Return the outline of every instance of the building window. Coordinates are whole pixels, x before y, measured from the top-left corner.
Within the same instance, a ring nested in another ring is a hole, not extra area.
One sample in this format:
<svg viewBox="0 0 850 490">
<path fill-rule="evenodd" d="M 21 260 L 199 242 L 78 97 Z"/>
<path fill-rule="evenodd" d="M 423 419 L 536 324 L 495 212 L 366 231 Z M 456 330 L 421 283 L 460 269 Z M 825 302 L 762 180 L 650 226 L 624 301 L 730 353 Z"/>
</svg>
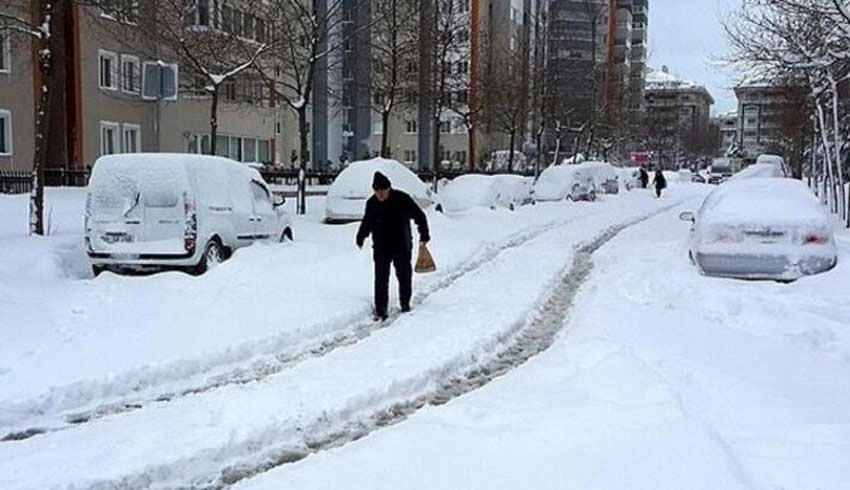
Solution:
<svg viewBox="0 0 850 490">
<path fill-rule="evenodd" d="M 128 55 L 121 55 L 122 71 L 122 90 L 127 93 L 131 93 L 138 94 L 140 90 L 140 82 L 139 57 Z"/>
<path fill-rule="evenodd" d="M 101 155 L 108 155 L 115 154 L 120 152 L 120 146 L 118 137 L 119 129 L 119 124 L 105 121 L 100 121 L 101 147 Z"/>
<path fill-rule="evenodd" d="M 0 156 L 10 156 L 12 153 L 12 126 L 11 111 L 0 109 Z"/>
<path fill-rule="evenodd" d="M 11 70 L 11 47 L 10 36 L 4 32 L 0 32 L 0 73 L 9 73 Z"/>
<path fill-rule="evenodd" d="M 99 50 L 99 86 L 101 89 L 112 90 L 118 90 L 118 85 L 117 75 L 118 71 L 118 56 L 116 53 L 102 50 Z"/>
<path fill-rule="evenodd" d="M 417 132 L 417 121 L 413 120 L 407 120 L 406 123 L 406 133 L 409 134 L 416 134 Z"/>
<path fill-rule="evenodd" d="M 141 151 L 140 138 L 141 130 L 139 125 L 129 124 L 123 124 L 123 138 L 122 140 L 124 153 L 136 153 Z"/>
</svg>

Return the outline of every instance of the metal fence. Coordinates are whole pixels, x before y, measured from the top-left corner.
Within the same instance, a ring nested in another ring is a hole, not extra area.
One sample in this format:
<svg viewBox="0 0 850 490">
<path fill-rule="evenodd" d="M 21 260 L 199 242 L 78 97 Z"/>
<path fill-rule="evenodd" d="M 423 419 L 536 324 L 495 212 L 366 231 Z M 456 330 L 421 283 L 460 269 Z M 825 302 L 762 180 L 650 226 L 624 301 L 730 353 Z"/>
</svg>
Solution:
<svg viewBox="0 0 850 490">
<path fill-rule="evenodd" d="M 87 185 L 90 171 L 86 169 L 74 169 L 52 168 L 45 170 L 45 185 L 50 186 L 59 186 L 82 187 Z M 0 193 L 29 193 L 32 188 L 32 173 L 25 171 L 0 171 Z M 264 169 L 259 172 L 268 183 L 282 185 L 292 185 L 297 183 L 298 169 Z M 307 186 L 328 185 L 332 183 L 339 172 L 309 172 L 305 174 Z M 429 182 L 444 178 L 451 179 L 468 172 L 456 170 L 434 172 L 430 170 L 420 170 L 417 175 L 424 181 Z"/>
<path fill-rule="evenodd" d="M 86 186 L 88 182 L 89 171 L 85 169 L 76 169 L 53 168 L 45 170 L 44 177 L 46 186 L 59 186 L 82 187 Z M 0 193 L 29 193 L 32 189 L 32 172 L 26 171 L 0 171 Z"/>
</svg>

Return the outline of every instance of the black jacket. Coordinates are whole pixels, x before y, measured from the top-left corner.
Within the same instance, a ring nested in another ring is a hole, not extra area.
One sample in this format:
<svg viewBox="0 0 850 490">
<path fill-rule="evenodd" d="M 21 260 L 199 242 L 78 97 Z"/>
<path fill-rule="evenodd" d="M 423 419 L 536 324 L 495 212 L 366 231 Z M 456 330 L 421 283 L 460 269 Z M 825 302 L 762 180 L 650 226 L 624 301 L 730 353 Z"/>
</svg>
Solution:
<svg viewBox="0 0 850 490">
<path fill-rule="evenodd" d="M 658 172 L 655 176 L 653 180 L 654 183 L 656 188 L 658 188 L 663 189 L 667 187 L 667 182 L 665 177 L 662 173 Z"/>
<path fill-rule="evenodd" d="M 410 196 L 404 192 L 392 188 L 388 199 L 382 203 L 374 195 L 367 201 L 364 217 L 359 228 L 356 239 L 358 246 L 362 246 L 365 239 L 371 234 L 373 243 L 374 253 L 379 254 L 394 253 L 412 250 L 412 237 L 410 225 L 411 218 L 416 222 L 421 241 L 430 241 L 429 229 L 426 216 L 422 210 Z"/>
</svg>

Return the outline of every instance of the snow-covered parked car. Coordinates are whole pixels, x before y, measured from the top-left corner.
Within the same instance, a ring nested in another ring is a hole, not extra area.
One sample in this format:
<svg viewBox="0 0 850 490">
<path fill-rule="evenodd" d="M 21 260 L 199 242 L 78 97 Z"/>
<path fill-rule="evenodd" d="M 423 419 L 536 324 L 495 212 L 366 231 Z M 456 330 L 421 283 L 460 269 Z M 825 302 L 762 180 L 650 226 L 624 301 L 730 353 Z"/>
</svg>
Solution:
<svg viewBox="0 0 850 490">
<path fill-rule="evenodd" d="M 633 189 L 640 188 L 640 169 L 636 167 L 628 167 L 624 168 L 618 168 L 616 169 L 619 182 L 621 189 L 629 190 Z"/>
<path fill-rule="evenodd" d="M 731 177 L 730 180 L 736 180 L 758 178 L 780 178 L 787 177 L 783 158 L 772 155 L 761 155 L 757 160 L 755 164 L 748 166 Z"/>
<path fill-rule="evenodd" d="M 445 212 L 459 212 L 476 207 L 484 207 L 494 209 L 498 207 L 505 208 L 512 210 L 530 201 L 530 188 L 527 179 L 521 176 L 513 175 L 497 175 L 468 174 L 455 177 L 437 196 L 438 210 Z"/>
<path fill-rule="evenodd" d="M 584 171 L 592 177 L 597 192 L 602 192 L 606 194 L 618 194 L 619 190 L 619 182 L 617 170 L 614 166 L 609 163 L 600 161 L 587 161 L 578 165 L 584 169 Z"/>
<path fill-rule="evenodd" d="M 534 201 L 557 201 L 568 200 L 577 201 L 582 200 L 591 201 L 596 199 L 596 189 L 592 175 L 583 168 L 582 164 L 572 165 L 553 165 L 544 170 L 539 176 L 532 189 Z"/>
<path fill-rule="evenodd" d="M 693 182 L 694 176 L 695 175 L 691 170 L 687 169 L 681 169 L 677 171 L 678 182 L 683 183 L 689 183 Z"/>
<path fill-rule="evenodd" d="M 95 275 L 105 270 L 129 270 L 168 268 L 191 269 L 200 273 L 224 260 L 237 249 L 261 240 L 281 241 L 292 238 L 291 219 L 281 206 L 284 198 L 273 198 L 266 183 L 256 170 L 228 159 L 203 155 L 153 153 L 103 156 L 94 165 L 88 188 L 85 219 L 85 243 Z"/>
<path fill-rule="evenodd" d="M 380 158 L 354 162 L 347 166 L 336 178 L 328 190 L 326 201 L 326 221 L 331 223 L 338 222 L 356 221 L 362 219 L 365 209 L 366 201 L 374 194 L 371 185 L 375 171 L 379 171 L 389 178 L 393 188 L 401 190 L 409 194 L 421 207 L 426 208 L 432 204 L 432 192 L 428 186 L 420 180 L 418 176 L 398 161 Z"/>
<path fill-rule="evenodd" d="M 755 178 L 726 182 L 707 197 L 698 213 L 686 212 L 680 215 L 681 220 L 693 222 L 690 241 L 690 258 L 702 273 L 708 275 L 753 279 L 795 280 L 805 275 L 816 274 L 830 269 L 837 263 L 837 249 L 829 218 L 823 208 L 803 183 L 797 180 L 773 178 Z"/>
</svg>

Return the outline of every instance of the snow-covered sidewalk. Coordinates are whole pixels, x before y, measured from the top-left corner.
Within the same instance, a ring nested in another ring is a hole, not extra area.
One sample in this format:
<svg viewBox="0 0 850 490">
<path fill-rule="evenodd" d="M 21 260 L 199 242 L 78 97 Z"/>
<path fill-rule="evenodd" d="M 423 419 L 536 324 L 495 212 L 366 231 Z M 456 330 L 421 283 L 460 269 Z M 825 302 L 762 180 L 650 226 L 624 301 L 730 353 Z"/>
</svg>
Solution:
<svg viewBox="0 0 850 490">
<path fill-rule="evenodd" d="M 680 208 L 627 230 L 594 255 L 595 270 L 576 300 L 577 305 L 558 341 L 547 351 L 511 373 L 466 396 L 439 407 L 426 407 L 403 423 L 372 434 L 363 439 L 274 470 L 237 485 L 240 490 L 321 489 L 351 488 L 362 489 L 607 489 L 736 489 L 835 490 L 846 488 L 850 473 L 850 320 L 850 233 L 840 233 L 841 256 L 836 270 L 786 285 L 769 282 L 748 282 L 701 277 L 688 262 L 685 243 L 688 227 L 676 219 Z"/>
<path fill-rule="evenodd" d="M 660 202 L 643 193 L 632 193 L 593 204 L 557 204 L 524 209 L 518 213 L 485 212 L 450 218 L 433 214 L 436 257 L 445 257 L 448 271 L 467 263 L 470 256 L 483 253 L 488 258 L 422 299 L 416 310 L 355 344 L 313 357 L 255 383 L 231 385 L 196 395 L 148 405 L 139 410 L 21 441 L 0 443 L 0 487 L 8 489 L 74 484 L 81 488 L 98 481 L 111 485 L 170 487 L 232 478 L 243 467 L 262 466 L 285 449 L 306 450 L 311 444 L 304 436 L 341 423 L 426 391 L 448 374 L 469 365 L 496 348 L 539 307 L 540 301 L 571 259 L 575 245 L 585 243 L 611 226 L 623 224 L 700 193 L 684 188 Z M 212 288 L 200 292 L 206 308 L 237 315 L 245 309 L 213 288 L 249 280 L 250 273 L 291 251 L 294 247 L 257 247 L 247 252 L 260 254 L 262 259 L 250 265 L 244 256 L 227 268 L 223 267 L 212 274 L 227 273 L 222 284 L 213 274 L 208 285 L 196 277 L 194 287 Z M 330 298 L 336 302 L 355 296 L 353 313 L 366 314 L 369 295 L 352 282 L 370 283 L 368 270 L 345 268 L 345 260 L 351 260 L 352 252 L 337 252 L 345 257 L 312 263 L 313 283 L 342 289 Z M 310 298 L 315 313 L 325 315 L 334 308 Z M 215 317 L 203 327 L 227 327 L 226 318 Z M 279 280 L 275 292 L 294 290 L 286 280 Z M 351 228 L 331 229 L 350 241 Z M 358 268 L 369 266 L 368 254 L 360 256 Z M 492 249 L 494 233 L 500 234 L 502 245 Z M 107 278 L 133 284 L 130 278 Z M 325 243 L 327 235 L 313 245 Z M 162 279 L 179 280 L 167 274 Z"/>
</svg>

